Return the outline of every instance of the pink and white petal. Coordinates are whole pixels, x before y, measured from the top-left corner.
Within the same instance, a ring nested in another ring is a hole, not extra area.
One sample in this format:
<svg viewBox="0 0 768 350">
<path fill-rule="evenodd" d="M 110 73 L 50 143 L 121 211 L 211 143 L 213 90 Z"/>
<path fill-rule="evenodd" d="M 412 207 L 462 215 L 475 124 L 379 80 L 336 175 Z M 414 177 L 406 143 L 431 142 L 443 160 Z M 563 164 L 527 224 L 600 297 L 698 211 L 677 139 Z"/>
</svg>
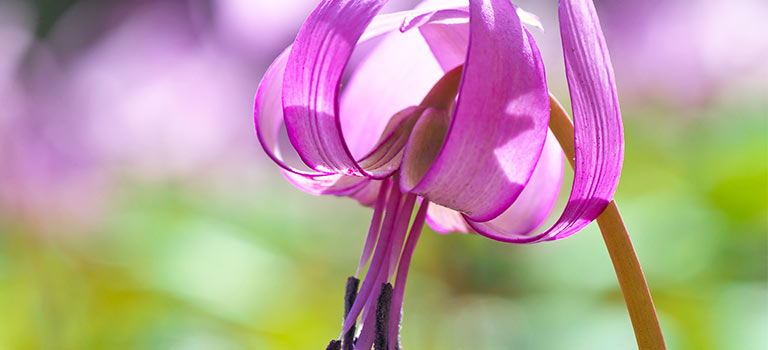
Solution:
<svg viewBox="0 0 768 350">
<path fill-rule="evenodd" d="M 446 72 L 465 62 L 469 40 L 469 23 L 455 23 L 451 24 L 441 23 L 430 23 L 420 27 L 419 31 L 429 45 L 432 54 L 439 63 L 441 68 Z"/>
<path fill-rule="evenodd" d="M 463 63 L 466 59 L 469 36 L 469 9 L 465 5 L 464 7 L 452 9 L 442 9 L 413 16 L 406 18 L 399 30 L 406 33 L 417 27 L 428 44 L 432 54 L 439 63 L 441 68 L 446 72 Z"/>
<path fill-rule="evenodd" d="M 414 172 L 422 164 L 412 164 L 406 156 L 401 171 L 401 189 L 421 195 L 432 202 L 460 211 L 476 221 L 487 221 L 501 214 L 517 198 L 533 172 L 544 145 L 549 119 L 549 103 L 543 64 L 540 54 L 533 39 L 523 27 L 512 4 L 505 0 L 470 0 L 470 41 L 457 104 L 444 144 L 436 159 L 426 173 Z"/>
<path fill-rule="evenodd" d="M 439 10 L 408 18 L 399 29 L 404 32 L 417 27 L 427 42 L 432 52 L 445 72 L 464 62 L 467 50 L 469 37 L 469 15 L 468 8 Z M 537 16 L 517 7 L 516 12 L 523 23 L 543 30 L 543 26 Z"/>
<path fill-rule="evenodd" d="M 356 69 L 344 90 L 341 99 L 341 122 L 343 135 L 351 152 L 356 159 L 370 151 L 374 141 L 370 135 L 379 135 L 391 116 L 409 106 L 416 105 L 443 73 L 434 58 L 430 57 L 430 50 L 423 39 L 414 33 L 399 33 L 393 32 L 386 37 L 366 58 Z M 438 2 L 423 2 L 417 9 L 376 16 L 360 40 L 365 41 L 376 28 L 384 28 L 390 32 L 394 24 L 402 29 L 402 24 L 410 18 L 425 18 L 410 27 L 417 27 L 441 20 L 427 15 L 439 12 L 463 11 L 463 22 L 467 24 L 468 16 L 466 6 L 462 1 Z"/>
<path fill-rule="evenodd" d="M 451 209 L 431 203 L 427 211 L 427 222 L 434 231 L 445 234 L 457 232 L 460 233 L 470 233 L 474 231 L 470 228 L 461 213 Z"/>
<path fill-rule="evenodd" d="M 517 7 L 517 13 L 523 23 L 536 28 L 543 31 L 544 27 L 538 16 L 519 7 Z"/>
<path fill-rule="evenodd" d="M 369 180 L 365 184 L 361 186 L 353 193 L 348 195 L 350 197 L 358 201 L 361 205 L 366 206 L 373 206 L 376 201 L 378 197 L 381 186 L 385 180 Z"/>
<path fill-rule="evenodd" d="M 347 196 L 355 192 L 361 186 L 371 180 L 364 177 L 359 177 L 347 176 L 339 174 L 335 174 L 315 176 L 308 176 L 282 170 L 283 174 L 289 182 L 302 191 L 315 195 L 325 195 L 327 194 L 341 196 Z"/>
<path fill-rule="evenodd" d="M 357 68 L 343 92 L 341 103 L 341 125 L 344 137 L 353 156 L 358 160 L 370 151 L 392 116 L 407 107 L 417 105 L 439 79 L 444 74 L 433 57 L 423 38 L 416 31 L 404 33 L 394 31 L 383 39 L 383 40 Z"/>
<path fill-rule="evenodd" d="M 563 153 L 554 135 L 549 131 L 541 157 L 530 180 L 514 203 L 503 213 L 496 218 L 486 222 L 480 222 L 468 221 L 468 225 L 478 233 L 493 239 L 503 238 L 507 241 L 518 238 L 522 244 L 532 238 L 527 235 L 540 226 L 550 213 L 557 199 L 561 187 L 564 164 Z"/>
</svg>

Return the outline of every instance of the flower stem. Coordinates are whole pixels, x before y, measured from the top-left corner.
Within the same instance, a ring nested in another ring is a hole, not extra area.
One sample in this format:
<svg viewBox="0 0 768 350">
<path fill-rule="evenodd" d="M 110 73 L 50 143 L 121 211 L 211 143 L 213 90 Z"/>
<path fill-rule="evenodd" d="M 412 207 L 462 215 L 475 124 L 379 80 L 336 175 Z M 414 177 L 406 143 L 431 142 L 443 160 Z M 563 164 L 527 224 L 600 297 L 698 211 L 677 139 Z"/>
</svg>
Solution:
<svg viewBox="0 0 768 350">
<path fill-rule="evenodd" d="M 650 293 L 631 241 L 615 201 L 611 201 L 607 207 L 597 219 L 598 224 L 615 270 L 617 277 L 630 317 L 638 345 L 640 350 L 649 350 L 666 349 L 662 333 Z M 571 166 L 575 168 L 574 127 L 566 112 L 555 98 L 550 95 L 551 114 L 549 127 L 558 140 Z"/>
</svg>

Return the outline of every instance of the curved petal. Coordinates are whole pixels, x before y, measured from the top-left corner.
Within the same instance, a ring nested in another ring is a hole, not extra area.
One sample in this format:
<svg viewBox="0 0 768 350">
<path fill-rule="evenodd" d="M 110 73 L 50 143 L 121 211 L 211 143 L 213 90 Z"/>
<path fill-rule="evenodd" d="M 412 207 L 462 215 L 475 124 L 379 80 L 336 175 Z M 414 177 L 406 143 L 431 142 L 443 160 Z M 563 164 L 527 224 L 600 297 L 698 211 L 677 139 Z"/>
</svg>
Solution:
<svg viewBox="0 0 768 350">
<path fill-rule="evenodd" d="M 417 31 L 405 33 L 393 31 L 375 48 L 355 70 L 344 90 L 341 100 L 341 109 L 340 118 L 343 135 L 353 156 L 358 159 L 369 151 L 376 139 L 375 135 L 380 135 L 392 116 L 407 107 L 417 105 L 443 73 L 435 60 L 430 54 L 429 48 Z"/>
<path fill-rule="evenodd" d="M 393 174 L 399 169 L 403 155 L 403 151 L 416 122 L 424 112 L 425 108 L 418 106 L 406 108 L 392 116 L 380 139 L 372 151 L 371 151 L 358 162 L 365 169 L 383 175 L 383 177 L 388 177 Z"/>
<path fill-rule="evenodd" d="M 578 231 L 599 216 L 612 199 L 618 184 L 622 167 L 624 150 L 623 129 L 613 70 L 607 47 L 592 0 L 560 0 L 559 16 L 567 78 L 570 91 L 574 120 L 575 158 L 574 183 L 572 192 L 565 210 L 559 222 L 545 234 L 550 240 L 564 238 Z"/>
<path fill-rule="evenodd" d="M 361 205 L 366 206 L 373 206 L 377 199 L 380 190 L 384 180 L 370 180 L 366 182 L 366 183 L 353 193 L 348 196 L 358 201 Z"/>
<path fill-rule="evenodd" d="M 341 196 L 347 196 L 352 194 L 367 183 L 371 181 L 369 178 L 348 176 L 340 174 L 336 174 L 312 176 L 303 175 L 284 170 L 281 172 L 291 184 L 303 191 L 315 195 L 323 195 L 327 194 Z"/>
<path fill-rule="evenodd" d="M 460 64 L 464 63 L 466 56 L 469 39 L 469 23 L 431 23 L 420 27 L 419 31 L 427 42 L 432 53 L 437 60 L 444 71 L 448 71 Z"/>
<path fill-rule="evenodd" d="M 454 232 L 467 233 L 473 232 L 464 218 L 462 214 L 452 209 L 430 203 L 427 213 L 427 222 L 434 231 L 445 234 Z"/>
<path fill-rule="evenodd" d="M 288 164 L 282 158 L 278 145 L 279 130 L 283 124 L 283 117 L 281 101 L 283 75 L 288 56 L 290 52 L 290 46 L 280 54 L 267 69 L 260 83 L 255 97 L 254 108 L 254 122 L 257 136 L 266 154 L 279 166 L 287 171 L 298 174 L 310 176 L 323 175 L 322 173 L 309 172 L 303 171 Z"/>
<path fill-rule="evenodd" d="M 529 179 L 539 158 L 544 144 L 549 117 L 548 98 L 543 63 L 535 42 L 523 27 L 512 4 L 505 0 L 470 0 L 470 42 L 455 112 L 443 146 L 437 158 L 423 177 L 409 172 L 408 159 L 404 158 L 400 185 L 403 190 L 414 192 L 435 203 L 461 211 L 475 221 L 487 221 L 501 214 L 518 196 Z"/>
<path fill-rule="evenodd" d="M 564 164 L 563 153 L 554 135 L 549 131 L 541 157 L 530 180 L 518 198 L 511 206 L 495 219 L 485 222 L 475 222 L 467 219 L 468 224 L 474 231 L 492 238 L 499 235 L 512 239 L 518 238 L 524 241 L 531 238 L 525 235 L 536 229 L 547 217 L 551 211 L 557 199 L 561 187 Z"/>
<path fill-rule="evenodd" d="M 527 239 L 527 243 L 565 238 L 577 232 L 598 217 L 611 201 L 619 182 L 624 150 L 623 130 L 613 71 L 606 45 L 594 7 L 591 0 L 565 0 L 560 2 L 559 12 L 562 41 L 574 117 L 574 136 L 573 143 L 575 151 L 573 188 L 565 210 L 555 225 L 545 232 Z M 495 234 L 486 236 L 502 241 L 523 242 L 517 239 Z M 561 107 L 553 97 L 551 101 L 553 113 L 562 111 Z M 563 141 L 565 147 L 571 140 Z"/>
<path fill-rule="evenodd" d="M 267 70 L 257 91 L 254 106 L 254 119 L 257 135 L 266 154 L 278 165 L 282 168 L 284 176 L 296 187 L 311 194 L 329 194 L 344 195 L 362 184 L 367 179 L 363 178 L 357 178 L 334 174 L 327 174 L 306 172 L 291 166 L 282 159 L 278 146 L 278 134 L 283 122 L 282 117 L 282 109 L 280 100 L 283 72 L 290 49 L 286 49 L 272 64 Z"/>
<path fill-rule="evenodd" d="M 328 0 L 321 3 L 307 19 L 298 34 L 286 64 L 282 95 L 284 118 L 287 131 L 291 142 L 304 162 L 311 168 L 323 172 L 336 172 L 348 175 L 365 176 L 369 174 L 358 165 L 344 141 L 338 116 L 338 97 L 342 75 L 354 48 L 365 29 L 384 4 L 386 0 Z"/>
<path fill-rule="evenodd" d="M 469 19 L 469 10 L 466 5 L 462 6 L 461 1 L 450 6 L 445 3 L 441 4 L 442 8 L 431 11 L 427 11 L 420 13 L 416 13 L 409 16 L 404 20 L 400 30 L 404 32 L 417 27 L 420 27 L 428 23 L 445 24 L 467 24 Z M 522 23 L 539 29 L 544 31 L 543 25 L 538 16 L 515 6 L 516 12 Z"/>
</svg>

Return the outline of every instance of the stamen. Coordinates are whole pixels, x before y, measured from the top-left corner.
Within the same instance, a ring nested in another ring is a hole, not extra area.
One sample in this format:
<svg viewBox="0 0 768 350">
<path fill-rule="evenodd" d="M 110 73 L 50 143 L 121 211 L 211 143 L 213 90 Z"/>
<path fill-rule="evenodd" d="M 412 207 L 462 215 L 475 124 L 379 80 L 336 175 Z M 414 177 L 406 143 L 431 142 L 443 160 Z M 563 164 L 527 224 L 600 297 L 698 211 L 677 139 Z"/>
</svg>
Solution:
<svg viewBox="0 0 768 350">
<path fill-rule="evenodd" d="M 326 348 L 326 350 L 341 350 L 341 341 L 337 340 L 332 340 L 328 345 Z"/>
<path fill-rule="evenodd" d="M 345 295 L 345 318 L 341 335 L 343 350 L 366 350 L 372 347 L 379 350 L 390 350 L 391 345 L 399 348 L 398 330 L 405 274 L 404 270 L 408 268 L 413 250 L 424 223 L 427 206 L 426 200 L 421 206 L 409 231 L 409 225 L 417 197 L 413 194 L 403 195 L 396 183 L 397 179 L 388 179 L 382 185 L 377 202 L 377 209 L 384 220 L 374 218 L 361 260 L 362 264 L 366 262 L 373 251 L 365 278 L 362 283 L 355 277 L 350 277 L 347 282 L 347 291 Z M 395 288 L 389 282 L 396 273 L 399 286 L 397 294 L 397 312 L 393 312 L 392 305 Z M 357 328 L 362 328 L 358 338 L 354 337 Z M 359 316 L 360 326 L 356 325 Z M 381 286 L 381 291 L 376 289 Z"/>
<path fill-rule="evenodd" d="M 390 308 L 392 300 L 393 288 L 390 283 L 384 283 L 382 287 L 378 300 L 376 311 L 376 338 L 374 344 L 374 350 L 388 350 L 387 344 L 389 336 L 388 332 L 389 326 L 389 322 Z"/>
<path fill-rule="evenodd" d="M 389 321 L 389 326 L 390 332 L 388 340 L 389 344 L 394 344 L 394 350 L 399 350 L 399 335 L 405 286 L 410 264 L 415 248 L 417 242 L 420 237 L 425 221 L 429 205 L 428 200 L 423 200 L 414 220 L 402 253 L 398 267 L 395 284 L 395 289 L 393 295 L 391 313 Z"/>
<path fill-rule="evenodd" d="M 392 266 L 397 264 L 397 259 L 402 249 L 416 197 L 416 196 L 409 193 L 397 211 L 394 225 L 391 226 L 391 231 L 387 235 L 388 239 L 385 243 L 379 242 L 380 246 L 386 255 L 378 270 L 374 271 L 369 270 L 365 283 L 371 280 L 377 286 L 390 280 L 392 274 L 389 270 L 394 270 Z M 370 349 L 375 339 L 375 331 L 376 317 L 375 313 L 378 297 L 378 293 L 373 293 L 368 298 L 362 312 L 361 318 L 363 327 L 356 349 Z"/>
<path fill-rule="evenodd" d="M 346 287 L 345 298 L 345 312 L 344 314 L 345 320 L 348 315 L 357 296 L 358 289 L 360 282 L 360 280 L 354 277 L 349 277 L 347 281 Z M 343 341 L 343 350 L 354 350 L 354 337 L 356 328 L 354 324 L 348 332 L 344 334 Z"/>
<path fill-rule="evenodd" d="M 400 205 L 402 194 L 399 190 L 399 186 L 392 184 L 390 193 L 380 234 L 369 268 L 367 275 L 363 282 L 356 299 L 343 325 L 342 331 L 342 335 L 351 329 L 364 306 L 373 292 L 375 282 L 378 278 L 379 271 L 388 256 L 388 243 L 397 217 L 398 209 Z"/>
<path fill-rule="evenodd" d="M 388 273 L 386 279 L 389 280 L 394 274 L 405 239 L 416 198 L 416 196 L 412 194 L 408 194 L 406 197 L 405 203 L 401 209 L 399 214 L 394 236 L 392 240 Z"/>
<path fill-rule="evenodd" d="M 367 262 L 370 260 L 374 245 L 379 235 L 380 228 L 386 200 L 389 187 L 392 183 L 391 179 L 382 181 L 376 203 L 375 204 L 373 215 L 364 247 L 355 276 L 357 277 Z"/>
<path fill-rule="evenodd" d="M 401 250 L 404 242 L 406 233 L 415 201 L 416 195 L 408 194 L 397 210 L 397 212 L 394 223 L 391 227 L 391 231 L 388 235 L 387 241 L 383 243 L 383 248 L 386 255 L 384 260 L 381 264 L 380 269 L 373 274 L 375 283 L 375 286 L 390 280 L 392 276 Z M 377 301 L 377 294 L 370 296 L 362 312 L 362 318 L 367 319 L 367 314 L 373 311 Z"/>
</svg>

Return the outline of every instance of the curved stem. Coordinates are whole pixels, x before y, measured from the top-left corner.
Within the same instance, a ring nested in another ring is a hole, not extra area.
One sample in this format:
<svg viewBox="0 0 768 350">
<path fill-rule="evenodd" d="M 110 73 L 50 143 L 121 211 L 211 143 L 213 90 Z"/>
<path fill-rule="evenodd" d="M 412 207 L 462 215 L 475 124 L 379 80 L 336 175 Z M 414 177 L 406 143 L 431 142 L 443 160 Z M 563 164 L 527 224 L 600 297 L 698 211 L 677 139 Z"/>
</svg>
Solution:
<svg viewBox="0 0 768 350">
<path fill-rule="evenodd" d="M 662 333 L 650 293 L 631 241 L 615 201 L 611 201 L 608 206 L 597 219 L 598 225 L 612 261 L 623 296 L 627 306 L 639 349 L 644 350 L 666 349 Z M 571 166 L 575 167 L 574 127 L 566 112 L 554 97 L 550 95 L 551 114 L 550 119 L 550 128 L 558 140 Z"/>
</svg>

